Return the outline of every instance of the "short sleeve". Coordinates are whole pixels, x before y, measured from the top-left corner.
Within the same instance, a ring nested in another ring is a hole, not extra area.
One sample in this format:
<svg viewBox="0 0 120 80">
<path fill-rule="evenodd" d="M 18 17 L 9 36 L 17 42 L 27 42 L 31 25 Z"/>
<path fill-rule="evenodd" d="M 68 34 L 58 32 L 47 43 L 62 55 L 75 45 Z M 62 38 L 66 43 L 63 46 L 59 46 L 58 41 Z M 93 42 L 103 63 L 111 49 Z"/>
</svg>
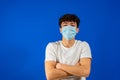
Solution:
<svg viewBox="0 0 120 80">
<path fill-rule="evenodd" d="M 56 61 L 56 54 L 54 53 L 56 53 L 55 50 L 55 49 L 52 43 L 49 43 L 46 48 L 45 55 L 45 61 Z"/>
<path fill-rule="evenodd" d="M 80 58 L 92 58 L 90 47 L 88 43 L 84 41 L 83 43 L 82 41 L 82 50 Z"/>
</svg>

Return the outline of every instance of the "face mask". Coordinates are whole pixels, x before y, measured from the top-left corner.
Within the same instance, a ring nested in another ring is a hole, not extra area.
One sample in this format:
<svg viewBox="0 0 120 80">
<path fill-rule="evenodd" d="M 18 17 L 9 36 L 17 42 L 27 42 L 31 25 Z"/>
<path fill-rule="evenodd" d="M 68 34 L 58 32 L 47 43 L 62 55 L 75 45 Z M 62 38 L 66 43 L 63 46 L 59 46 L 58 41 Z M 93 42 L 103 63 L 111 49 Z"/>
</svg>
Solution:
<svg viewBox="0 0 120 80">
<path fill-rule="evenodd" d="M 61 32 L 63 37 L 68 40 L 70 40 L 74 38 L 77 32 L 76 31 L 76 27 L 72 26 L 66 26 L 62 27 L 62 32 Z"/>
</svg>

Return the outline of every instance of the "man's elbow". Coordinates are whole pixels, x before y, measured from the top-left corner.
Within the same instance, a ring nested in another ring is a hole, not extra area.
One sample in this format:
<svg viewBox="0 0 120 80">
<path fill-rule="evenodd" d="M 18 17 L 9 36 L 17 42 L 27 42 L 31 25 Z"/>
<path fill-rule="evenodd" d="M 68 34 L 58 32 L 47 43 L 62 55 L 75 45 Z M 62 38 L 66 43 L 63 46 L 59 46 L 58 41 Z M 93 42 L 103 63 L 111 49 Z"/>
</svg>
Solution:
<svg viewBox="0 0 120 80">
<path fill-rule="evenodd" d="M 47 80 L 54 80 L 54 78 L 52 74 L 50 73 L 49 72 L 46 76 Z"/>
<path fill-rule="evenodd" d="M 52 76 L 48 75 L 46 76 L 47 80 L 53 80 Z"/>
<path fill-rule="evenodd" d="M 80 76 L 84 77 L 88 77 L 90 74 L 90 70 L 84 70 L 82 74 L 81 73 L 80 71 L 79 76 L 82 77 Z"/>
<path fill-rule="evenodd" d="M 90 74 L 90 70 L 85 70 L 84 73 L 84 77 L 88 77 Z"/>
<path fill-rule="evenodd" d="M 47 80 L 53 80 L 51 77 L 47 76 L 47 78 L 46 76 Z"/>
</svg>

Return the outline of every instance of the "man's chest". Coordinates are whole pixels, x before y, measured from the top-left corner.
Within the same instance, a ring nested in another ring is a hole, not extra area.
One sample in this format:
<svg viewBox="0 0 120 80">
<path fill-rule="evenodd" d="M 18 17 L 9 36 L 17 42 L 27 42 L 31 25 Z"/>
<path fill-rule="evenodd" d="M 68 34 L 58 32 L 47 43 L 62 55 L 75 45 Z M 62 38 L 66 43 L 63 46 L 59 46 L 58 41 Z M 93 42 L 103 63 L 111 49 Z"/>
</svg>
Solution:
<svg viewBox="0 0 120 80">
<path fill-rule="evenodd" d="M 61 48 L 57 51 L 57 61 L 61 63 L 66 64 L 74 65 L 80 60 L 81 50 L 78 48 L 74 49 L 70 49 L 66 50 Z"/>
</svg>

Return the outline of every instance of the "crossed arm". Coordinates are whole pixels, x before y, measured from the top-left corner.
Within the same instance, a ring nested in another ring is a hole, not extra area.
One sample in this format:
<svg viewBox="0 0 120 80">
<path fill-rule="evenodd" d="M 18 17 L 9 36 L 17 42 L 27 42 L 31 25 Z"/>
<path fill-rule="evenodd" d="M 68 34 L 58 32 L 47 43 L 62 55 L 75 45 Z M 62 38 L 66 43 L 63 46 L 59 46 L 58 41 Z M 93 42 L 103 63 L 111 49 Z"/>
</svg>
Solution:
<svg viewBox="0 0 120 80">
<path fill-rule="evenodd" d="M 84 58 L 80 59 L 80 63 L 79 61 L 76 65 L 69 65 L 65 64 L 57 63 L 54 61 L 46 61 L 45 64 L 45 69 L 47 80 L 55 80 L 59 79 L 72 75 L 81 77 L 85 77 L 89 76 L 90 72 L 91 60 L 90 58 Z"/>
</svg>

